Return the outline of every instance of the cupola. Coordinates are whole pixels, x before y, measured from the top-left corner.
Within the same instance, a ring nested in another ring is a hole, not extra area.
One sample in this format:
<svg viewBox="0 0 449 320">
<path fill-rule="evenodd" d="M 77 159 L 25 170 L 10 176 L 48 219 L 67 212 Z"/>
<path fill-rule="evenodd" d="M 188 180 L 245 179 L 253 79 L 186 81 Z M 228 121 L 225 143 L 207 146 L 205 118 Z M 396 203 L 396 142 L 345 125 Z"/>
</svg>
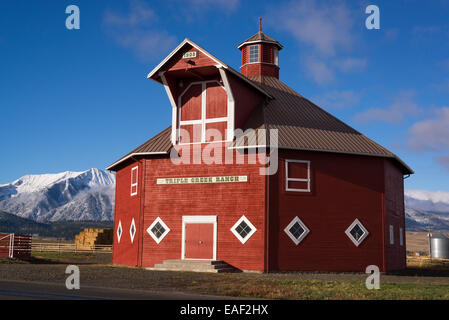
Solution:
<svg viewBox="0 0 449 320">
<path fill-rule="evenodd" d="M 251 76 L 264 75 L 279 78 L 279 52 L 283 47 L 279 42 L 263 33 L 262 30 L 262 19 L 259 17 L 259 32 L 246 40 L 239 45 L 238 48 L 242 53 L 242 60 L 241 73 L 245 76 Z"/>
</svg>

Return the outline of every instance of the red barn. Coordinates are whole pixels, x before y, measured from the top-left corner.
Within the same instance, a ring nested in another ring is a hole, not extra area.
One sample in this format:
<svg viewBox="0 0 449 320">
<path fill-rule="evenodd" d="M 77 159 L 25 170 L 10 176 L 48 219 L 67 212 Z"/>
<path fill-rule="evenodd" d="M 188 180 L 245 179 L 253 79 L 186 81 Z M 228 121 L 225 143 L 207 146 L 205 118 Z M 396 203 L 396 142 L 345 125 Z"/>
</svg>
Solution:
<svg viewBox="0 0 449 320">
<path fill-rule="evenodd" d="M 116 192 L 113 253 L 113 264 L 152 267 L 166 260 L 220 260 L 238 269 L 264 272 L 282 270 L 362 271 L 369 265 L 376 265 L 383 271 L 405 268 L 406 261 L 403 176 L 414 172 L 394 154 L 344 123 L 299 94 L 279 79 L 279 51 L 283 48 L 280 43 L 260 31 L 239 45 L 242 56 L 241 73 L 235 70 L 187 38 L 165 58 L 148 76 L 165 88 L 172 111 L 172 122 L 170 126 L 108 167 L 116 173 Z"/>
</svg>

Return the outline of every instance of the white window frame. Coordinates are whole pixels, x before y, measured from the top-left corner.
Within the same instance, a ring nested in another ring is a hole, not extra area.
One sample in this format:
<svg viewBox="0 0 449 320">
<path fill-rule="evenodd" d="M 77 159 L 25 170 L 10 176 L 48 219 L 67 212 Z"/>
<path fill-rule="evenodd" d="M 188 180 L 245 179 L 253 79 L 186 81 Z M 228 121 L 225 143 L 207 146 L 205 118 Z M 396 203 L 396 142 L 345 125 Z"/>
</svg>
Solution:
<svg viewBox="0 0 449 320">
<path fill-rule="evenodd" d="M 392 225 L 390 225 L 389 228 L 390 241 L 390 245 L 394 245 L 394 226 Z"/>
<path fill-rule="evenodd" d="M 136 166 L 131 169 L 131 190 L 130 195 L 133 196 L 137 195 L 138 194 L 138 166 Z M 137 171 L 135 174 L 136 176 L 135 175 L 136 179 L 134 184 L 133 182 L 133 179 L 134 171 Z M 135 192 L 133 192 L 133 187 L 135 187 Z"/>
<path fill-rule="evenodd" d="M 129 230 L 130 234 L 131 243 L 133 243 L 135 236 L 137 232 L 137 231 L 134 218 L 133 218 L 131 223 L 130 228 Z M 133 227 L 133 225 L 134 227 L 134 233 L 133 235 L 131 231 Z"/>
<path fill-rule="evenodd" d="M 253 63 L 260 63 L 260 48 L 259 44 L 253 44 L 255 45 L 250 45 L 248 49 L 249 57 L 248 56 L 248 61 L 250 64 Z M 256 57 L 254 52 L 252 56 L 251 48 L 257 48 L 257 57 L 256 61 L 252 61 L 252 58 Z"/>
<path fill-rule="evenodd" d="M 242 244 L 245 244 L 252 236 L 257 230 L 257 228 L 250 222 L 248 218 L 247 218 L 243 215 L 231 228 L 230 230 Z M 244 239 L 235 229 L 243 220 L 251 229 L 251 230 Z"/>
<path fill-rule="evenodd" d="M 152 237 L 154 241 L 158 244 L 163 240 L 170 231 L 170 229 L 159 216 L 153 222 L 146 230 L 148 234 Z M 156 236 L 151 230 L 157 223 L 160 223 L 165 230 L 165 231 L 158 239 Z"/>
<path fill-rule="evenodd" d="M 121 239 L 121 238 L 123 234 L 123 230 L 121 222 L 121 220 L 119 220 L 119 221 L 116 232 L 117 236 L 117 240 L 119 244 Z"/>
<path fill-rule="evenodd" d="M 400 246 L 403 246 L 404 244 L 404 239 L 403 228 L 399 228 L 399 232 L 400 240 L 399 238 L 400 244 Z"/>
<path fill-rule="evenodd" d="M 307 236 L 310 231 L 307 227 L 300 219 L 297 215 L 287 226 L 284 230 L 284 231 L 297 246 L 306 236 Z M 304 231 L 299 238 L 296 238 L 292 233 L 291 235 L 290 229 L 297 223 L 299 223 L 303 229 Z"/>
<path fill-rule="evenodd" d="M 354 245 L 358 247 L 366 238 L 369 234 L 368 230 L 364 227 L 362 223 L 357 219 L 355 219 L 351 225 L 347 228 L 345 232 L 348 237 L 354 244 Z M 360 237 L 357 243 L 357 241 L 352 235 L 350 232 L 357 223 L 364 233 L 361 238 Z"/>
<path fill-rule="evenodd" d="M 186 224 L 193 223 L 198 223 L 213 224 L 213 260 L 217 260 L 217 216 L 182 216 L 182 236 L 181 259 L 184 260 L 211 260 L 209 259 L 203 259 L 185 258 L 185 234 Z"/>
<path fill-rule="evenodd" d="M 223 142 L 227 142 L 232 141 L 233 137 L 230 133 L 233 133 L 230 127 L 232 113 L 231 108 L 233 108 L 233 104 L 232 97 L 229 97 L 229 94 L 225 87 L 217 80 L 209 80 L 207 81 L 199 81 L 190 83 L 184 91 L 180 95 L 178 99 L 178 123 L 177 127 L 176 140 L 178 145 L 186 145 L 208 143 L 210 142 L 206 142 L 206 125 L 210 123 L 226 122 L 227 126 L 227 131 L 226 129 L 224 140 L 217 141 L 213 141 L 213 143 Z M 206 119 L 207 99 L 207 83 L 216 83 L 226 92 L 227 100 L 227 117 L 214 118 Z M 193 120 L 182 120 L 181 115 L 182 99 L 183 95 L 194 85 L 202 85 L 201 92 L 201 119 Z M 201 138 L 200 142 L 196 142 L 182 143 L 180 141 L 181 136 L 180 131 L 181 126 L 186 125 L 196 125 L 201 124 Z"/>
<path fill-rule="evenodd" d="M 311 181 L 310 176 L 310 166 L 311 162 L 307 160 L 298 160 L 286 159 L 285 162 L 285 185 L 286 191 L 299 192 L 309 192 L 311 191 L 310 184 Z M 307 179 L 297 178 L 289 178 L 288 171 L 289 162 L 290 163 L 306 163 L 307 165 Z M 307 189 L 305 189 L 289 188 L 288 184 L 290 181 L 297 182 L 307 182 Z"/>
</svg>

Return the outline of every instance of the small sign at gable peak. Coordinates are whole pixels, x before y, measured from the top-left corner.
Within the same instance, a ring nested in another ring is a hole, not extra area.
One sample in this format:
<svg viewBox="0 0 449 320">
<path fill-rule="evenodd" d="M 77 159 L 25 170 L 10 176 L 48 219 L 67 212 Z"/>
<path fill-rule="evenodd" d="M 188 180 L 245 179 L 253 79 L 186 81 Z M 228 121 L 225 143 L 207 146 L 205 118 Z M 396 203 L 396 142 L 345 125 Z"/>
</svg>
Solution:
<svg viewBox="0 0 449 320">
<path fill-rule="evenodd" d="M 191 51 L 184 53 L 182 57 L 184 58 L 182 59 L 187 59 L 196 58 L 197 56 L 197 52 L 195 51 Z"/>
</svg>

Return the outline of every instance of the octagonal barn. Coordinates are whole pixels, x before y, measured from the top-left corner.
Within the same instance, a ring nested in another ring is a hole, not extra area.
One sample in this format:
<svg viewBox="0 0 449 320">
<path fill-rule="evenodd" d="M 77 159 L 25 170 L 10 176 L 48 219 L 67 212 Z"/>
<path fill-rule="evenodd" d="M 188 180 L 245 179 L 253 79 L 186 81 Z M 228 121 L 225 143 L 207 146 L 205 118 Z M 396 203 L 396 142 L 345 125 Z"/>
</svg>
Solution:
<svg viewBox="0 0 449 320">
<path fill-rule="evenodd" d="M 168 95 L 166 108 L 172 108 L 172 123 L 167 128 L 108 167 L 117 174 L 113 253 L 113 264 L 148 267 L 158 266 L 165 261 L 221 261 L 237 269 L 265 272 L 281 270 L 362 271 L 369 265 L 376 265 L 383 271 L 406 268 L 403 177 L 414 172 L 394 154 L 341 121 L 292 89 L 279 79 L 279 53 L 283 47 L 279 42 L 265 34 L 260 29 L 257 33 L 239 45 L 242 57 L 240 73 L 192 41 L 185 38 L 147 77 L 162 86 Z"/>
</svg>

